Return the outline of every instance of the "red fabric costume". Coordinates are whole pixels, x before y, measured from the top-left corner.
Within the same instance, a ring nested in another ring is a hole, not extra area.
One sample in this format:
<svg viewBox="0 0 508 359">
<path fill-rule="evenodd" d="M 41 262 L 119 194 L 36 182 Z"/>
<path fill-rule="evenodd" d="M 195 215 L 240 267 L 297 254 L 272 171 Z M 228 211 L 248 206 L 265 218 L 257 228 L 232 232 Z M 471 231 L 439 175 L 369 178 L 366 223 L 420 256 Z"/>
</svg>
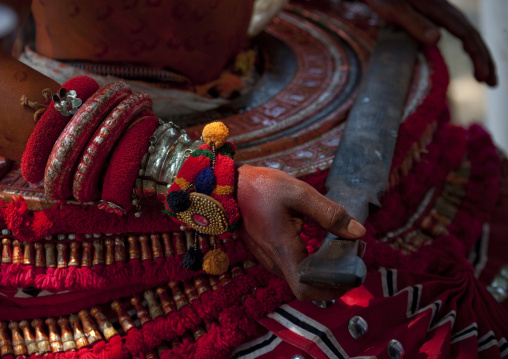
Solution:
<svg viewBox="0 0 508 359">
<path fill-rule="evenodd" d="M 182 268 L 182 260 L 191 239 L 161 212 L 163 205 L 146 202 L 138 219 L 130 209 L 125 216 L 102 212 L 95 203 L 84 204 L 69 200 L 56 201 L 44 196 L 42 187 L 31 187 L 22 179 L 18 163 L 0 179 L 0 226 L 2 230 L 2 264 L 0 270 L 0 350 L 5 357 L 28 355 L 30 359 L 55 358 L 117 359 L 130 357 L 191 358 L 287 358 L 297 354 L 317 358 L 389 358 L 388 347 L 393 339 L 402 345 L 406 358 L 501 358 L 508 355 L 508 316 L 505 303 L 500 305 L 491 293 L 501 287 L 490 283 L 495 279 L 502 283 L 507 227 L 505 220 L 508 210 L 508 163 L 501 158 L 486 132 L 479 125 L 466 129 L 451 125 L 445 99 L 448 77 L 445 65 L 436 48 L 422 50 L 421 66 L 428 65 L 423 95 L 401 126 L 388 190 L 382 200 L 382 208 L 368 217 L 364 260 L 369 271 L 365 283 L 337 300 L 328 309 L 295 300 L 288 284 L 259 265 L 240 238 L 233 237 L 217 244 L 229 256 L 230 270 L 221 276 L 209 276 Z M 137 167 L 121 154 L 113 151 L 104 189 L 110 198 L 116 198 L 129 209 L 128 184 L 119 184 L 122 195 L 114 196 L 115 174 L 110 168 L 121 169 L 121 181 L 129 182 Z M 147 118 L 127 129 L 116 150 L 131 151 L 138 162 L 147 146 L 135 142 L 148 140 L 149 133 L 133 133 L 137 125 L 147 122 L 155 130 L 156 120 L 146 111 L 139 115 Z M 301 236 L 311 253 L 318 247 L 324 233 L 315 223 L 306 223 Z M 286 109 L 268 100 L 262 113 L 284 122 L 296 114 L 283 114 Z M 313 168 L 314 172 L 301 178 L 323 192 L 327 171 Z M 309 44 L 301 28 L 280 32 L 302 46 Z M 351 333 L 350 321 L 358 316 L 366 322 L 368 329 L 355 338 Z M 307 87 L 318 93 L 318 86 L 302 76 L 313 71 L 300 68 L 298 74 L 299 87 Z M 286 14 L 275 20 L 275 26 L 290 28 L 291 18 Z M 207 238 L 198 236 L 200 251 L 206 252 L 211 246 Z M 282 91 L 286 103 L 308 100 L 304 97 L 291 96 Z M 224 120 L 241 123 L 241 114 L 234 114 Z M 325 116 L 324 127 L 335 128 L 337 124 Z M 44 324 L 27 325 L 33 318 L 41 318 Z M 294 162 L 307 153 L 295 151 Z M 264 122 L 252 115 L 253 126 Z M 317 19 L 316 14 L 301 12 L 310 19 Z M 260 128 L 269 128 L 273 123 L 267 120 Z M 51 317 L 57 318 L 59 327 L 52 326 Z M 301 112 L 312 107 L 301 102 Z M 268 155 L 258 161 L 274 162 Z M 191 134 L 198 132 L 198 126 L 189 130 Z M 326 74 L 324 83 L 334 77 Z M 241 133 L 233 133 L 242 142 Z M 257 140 L 254 132 L 247 135 Z"/>
</svg>

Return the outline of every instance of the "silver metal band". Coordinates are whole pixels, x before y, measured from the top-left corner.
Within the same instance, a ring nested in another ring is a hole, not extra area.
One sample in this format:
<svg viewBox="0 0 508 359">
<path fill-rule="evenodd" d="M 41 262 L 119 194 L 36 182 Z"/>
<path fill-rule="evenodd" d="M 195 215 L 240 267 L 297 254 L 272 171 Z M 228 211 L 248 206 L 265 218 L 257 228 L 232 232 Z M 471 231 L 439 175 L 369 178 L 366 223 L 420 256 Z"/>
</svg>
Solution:
<svg viewBox="0 0 508 359">
<path fill-rule="evenodd" d="M 191 140 L 184 130 L 171 122 L 165 123 L 161 121 L 150 140 L 150 145 L 148 151 L 143 158 L 139 175 L 140 177 L 136 179 L 135 186 L 136 195 L 140 198 L 157 196 L 164 197 L 181 167 L 192 151 L 193 151 L 203 144 L 202 140 L 195 141 Z"/>
<path fill-rule="evenodd" d="M 181 132 L 172 126 L 168 126 L 158 139 L 154 146 L 150 146 L 149 152 L 151 152 L 145 170 L 144 176 L 152 178 L 157 182 L 166 157 L 177 141 L 180 136 L 182 136 Z M 146 197 L 150 197 L 156 195 L 157 191 L 157 187 L 156 182 L 147 179 L 143 179 L 143 195 Z"/>
</svg>

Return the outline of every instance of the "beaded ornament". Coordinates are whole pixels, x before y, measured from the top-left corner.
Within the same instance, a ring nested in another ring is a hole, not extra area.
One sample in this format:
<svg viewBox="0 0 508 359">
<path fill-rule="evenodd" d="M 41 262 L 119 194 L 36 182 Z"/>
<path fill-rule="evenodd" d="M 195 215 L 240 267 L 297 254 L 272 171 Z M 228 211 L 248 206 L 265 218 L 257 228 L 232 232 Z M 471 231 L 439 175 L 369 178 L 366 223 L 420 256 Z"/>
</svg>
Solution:
<svg viewBox="0 0 508 359">
<path fill-rule="evenodd" d="M 229 132 L 226 126 L 221 122 L 212 122 L 203 129 L 202 137 L 205 144 L 193 151 L 183 165 L 170 188 L 165 201 L 166 213 L 182 226 L 193 229 L 198 233 L 220 238 L 227 238 L 239 227 L 240 221 L 239 208 L 234 196 L 235 174 L 235 164 L 233 158 L 236 148 L 232 143 L 226 141 Z M 225 253 L 216 247 L 216 238 L 211 238 L 215 248 L 204 255 L 197 249 L 197 241 L 195 240 L 194 248 L 187 252 L 183 261 L 183 266 L 194 271 L 204 269 L 207 273 L 217 275 L 227 270 L 229 262 Z"/>
</svg>

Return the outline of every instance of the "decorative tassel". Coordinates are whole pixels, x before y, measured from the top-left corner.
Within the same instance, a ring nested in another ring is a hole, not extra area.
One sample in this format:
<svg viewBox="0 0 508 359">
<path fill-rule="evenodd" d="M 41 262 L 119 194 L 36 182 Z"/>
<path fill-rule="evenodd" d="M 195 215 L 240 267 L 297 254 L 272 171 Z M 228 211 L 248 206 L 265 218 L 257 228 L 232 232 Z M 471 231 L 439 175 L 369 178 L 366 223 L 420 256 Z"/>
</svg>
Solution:
<svg viewBox="0 0 508 359">
<path fill-rule="evenodd" d="M 210 251 L 204 256 L 203 263 L 203 268 L 206 273 L 213 275 L 219 275 L 223 273 L 228 269 L 229 265 L 229 259 L 226 253 L 217 248 Z"/>
<path fill-rule="evenodd" d="M 190 197 L 189 193 L 185 191 L 180 190 L 178 191 L 173 191 L 168 194 L 166 198 L 168 207 L 174 212 L 177 213 L 182 212 L 186 210 L 190 207 L 191 202 L 190 201 Z"/>
<path fill-rule="evenodd" d="M 211 147 L 214 146 L 218 149 L 223 146 L 226 141 L 229 134 L 229 130 L 224 123 L 217 121 L 218 122 L 213 122 L 205 126 L 202 132 L 202 137 L 204 142 Z"/>
<path fill-rule="evenodd" d="M 210 195 L 216 186 L 216 179 L 213 167 L 207 167 L 198 174 L 194 183 L 197 192 L 202 193 L 206 195 Z"/>
<path fill-rule="evenodd" d="M 200 250 L 193 247 L 192 247 L 188 249 L 188 250 L 185 254 L 182 261 L 182 266 L 187 269 L 194 271 L 199 271 L 204 268 L 203 267 L 203 254 Z"/>
</svg>

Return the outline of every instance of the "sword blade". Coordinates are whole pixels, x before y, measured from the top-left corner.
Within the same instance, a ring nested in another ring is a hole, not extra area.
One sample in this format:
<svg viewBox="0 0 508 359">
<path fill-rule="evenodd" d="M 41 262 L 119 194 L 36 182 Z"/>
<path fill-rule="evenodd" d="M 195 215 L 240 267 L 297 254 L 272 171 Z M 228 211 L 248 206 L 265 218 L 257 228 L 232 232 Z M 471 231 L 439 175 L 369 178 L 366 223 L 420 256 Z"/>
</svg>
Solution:
<svg viewBox="0 0 508 359">
<path fill-rule="evenodd" d="M 326 184 L 328 190 L 327 197 L 341 205 L 360 222 L 364 223 L 368 215 L 370 204 L 380 206 L 379 199 L 383 194 L 387 184 L 404 103 L 407 95 L 416 56 L 416 42 L 403 31 L 392 28 L 386 28 L 381 31 L 358 95 L 352 108 L 331 169 Z M 299 281 L 313 285 L 343 288 L 345 292 L 363 283 L 366 275 L 366 266 L 358 255 L 360 242 L 340 239 L 328 232 L 320 249 L 300 263 L 298 269 Z"/>
</svg>

